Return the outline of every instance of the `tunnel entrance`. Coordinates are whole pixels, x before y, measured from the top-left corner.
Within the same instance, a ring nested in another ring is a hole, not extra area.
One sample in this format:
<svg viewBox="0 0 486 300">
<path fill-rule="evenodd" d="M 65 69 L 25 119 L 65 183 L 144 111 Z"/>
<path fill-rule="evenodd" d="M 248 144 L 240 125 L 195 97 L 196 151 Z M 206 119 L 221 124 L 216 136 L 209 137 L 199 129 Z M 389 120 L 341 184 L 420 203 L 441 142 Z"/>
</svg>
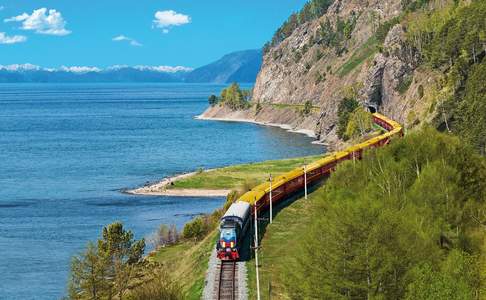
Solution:
<svg viewBox="0 0 486 300">
<path fill-rule="evenodd" d="M 374 106 L 368 105 L 367 107 L 369 111 L 369 112 L 374 113 L 378 112 L 377 111 L 377 108 Z"/>
</svg>

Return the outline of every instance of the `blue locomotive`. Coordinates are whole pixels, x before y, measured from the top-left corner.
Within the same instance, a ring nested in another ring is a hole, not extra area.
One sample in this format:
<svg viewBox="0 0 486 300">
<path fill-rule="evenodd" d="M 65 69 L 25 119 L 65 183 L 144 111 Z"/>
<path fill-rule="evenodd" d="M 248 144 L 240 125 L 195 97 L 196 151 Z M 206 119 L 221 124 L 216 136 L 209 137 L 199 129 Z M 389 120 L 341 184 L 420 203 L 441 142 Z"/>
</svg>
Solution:
<svg viewBox="0 0 486 300">
<path fill-rule="evenodd" d="M 243 241 L 243 239 L 248 228 L 251 217 L 250 203 L 241 201 L 237 201 L 230 206 L 220 221 L 220 236 L 216 246 L 218 259 L 227 260 L 238 260 L 240 257 L 240 247 Z"/>
</svg>

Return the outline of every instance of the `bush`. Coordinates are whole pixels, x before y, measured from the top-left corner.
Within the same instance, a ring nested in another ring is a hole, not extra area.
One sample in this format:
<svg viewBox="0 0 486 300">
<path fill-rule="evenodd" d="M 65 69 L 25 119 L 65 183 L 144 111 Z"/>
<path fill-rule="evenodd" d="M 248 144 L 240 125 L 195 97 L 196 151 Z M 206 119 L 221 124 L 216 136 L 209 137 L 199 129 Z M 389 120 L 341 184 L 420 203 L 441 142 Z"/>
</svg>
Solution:
<svg viewBox="0 0 486 300">
<path fill-rule="evenodd" d="M 186 239 L 193 239 L 194 241 L 198 241 L 204 238 L 210 231 L 214 227 L 209 216 L 200 216 L 187 223 L 186 224 L 183 229 L 182 236 Z"/>
<path fill-rule="evenodd" d="M 307 100 L 304 104 L 304 106 L 302 112 L 303 115 L 306 116 L 310 114 L 312 112 L 313 106 L 311 101 Z"/>
<path fill-rule="evenodd" d="M 218 103 L 219 99 L 214 94 L 210 96 L 209 95 L 208 102 L 210 106 L 214 106 Z"/>
<path fill-rule="evenodd" d="M 169 227 L 169 226 L 165 224 L 161 224 L 158 229 L 154 233 L 149 236 L 148 241 L 156 250 L 159 247 L 164 247 L 170 245 L 176 244 L 179 240 L 179 234 L 174 224 Z"/>
<path fill-rule="evenodd" d="M 222 90 L 219 102 L 233 110 L 246 109 L 250 107 L 249 101 L 251 97 L 251 92 L 246 90 L 242 90 L 238 84 L 239 83 L 232 83 L 230 86 Z"/>
<path fill-rule="evenodd" d="M 358 101 L 357 101 L 353 98 L 349 98 L 345 97 L 340 103 L 338 109 L 338 120 L 337 133 L 338 137 L 342 139 L 347 140 L 348 138 L 346 135 L 346 130 L 347 128 L 350 115 L 359 105 Z"/>
<path fill-rule="evenodd" d="M 362 107 L 358 107 L 350 114 L 345 134 L 346 138 L 353 138 L 364 135 L 372 130 L 373 126 L 372 117 L 371 113 L 367 111 Z"/>
</svg>

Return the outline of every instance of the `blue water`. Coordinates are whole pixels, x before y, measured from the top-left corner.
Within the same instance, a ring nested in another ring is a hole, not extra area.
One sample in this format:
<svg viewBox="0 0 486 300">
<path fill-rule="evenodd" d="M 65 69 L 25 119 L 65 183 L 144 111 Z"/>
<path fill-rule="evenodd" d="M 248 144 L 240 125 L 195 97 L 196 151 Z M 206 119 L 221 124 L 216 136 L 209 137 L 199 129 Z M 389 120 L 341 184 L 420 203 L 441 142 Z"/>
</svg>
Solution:
<svg viewBox="0 0 486 300">
<path fill-rule="evenodd" d="M 280 129 L 242 123 L 200 121 L 192 118 L 206 108 L 208 95 L 219 92 L 224 86 L 212 85 L 153 84 L 87 84 L 41 85 L 20 84 L 16 85 L 0 85 L 0 299 L 57 299 L 64 295 L 71 256 L 81 251 L 87 242 L 98 237 L 103 225 L 119 219 L 140 238 L 148 235 L 161 223 L 177 224 L 179 228 L 195 214 L 213 211 L 223 203 L 223 198 L 184 198 L 131 196 L 119 193 L 120 188 L 132 187 L 167 176 L 193 170 L 200 167 L 209 168 L 233 164 L 322 153 L 322 147 L 310 144 L 310 139 L 302 135 L 292 134 Z"/>
</svg>

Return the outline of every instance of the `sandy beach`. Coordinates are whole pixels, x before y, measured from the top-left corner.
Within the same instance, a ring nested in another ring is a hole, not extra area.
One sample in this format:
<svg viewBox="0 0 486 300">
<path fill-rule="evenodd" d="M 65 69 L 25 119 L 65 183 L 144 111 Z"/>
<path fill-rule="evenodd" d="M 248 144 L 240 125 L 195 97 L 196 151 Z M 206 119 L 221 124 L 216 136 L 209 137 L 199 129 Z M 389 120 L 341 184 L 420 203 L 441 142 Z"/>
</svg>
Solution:
<svg viewBox="0 0 486 300">
<path fill-rule="evenodd" d="M 190 177 L 198 173 L 196 172 L 192 172 L 165 178 L 158 182 L 134 189 L 126 190 L 122 191 L 125 193 L 136 195 L 168 196 L 191 197 L 226 197 L 230 190 L 212 189 L 170 189 L 168 188 L 172 183 L 182 179 Z M 204 172 L 210 171 L 209 169 Z"/>
</svg>

